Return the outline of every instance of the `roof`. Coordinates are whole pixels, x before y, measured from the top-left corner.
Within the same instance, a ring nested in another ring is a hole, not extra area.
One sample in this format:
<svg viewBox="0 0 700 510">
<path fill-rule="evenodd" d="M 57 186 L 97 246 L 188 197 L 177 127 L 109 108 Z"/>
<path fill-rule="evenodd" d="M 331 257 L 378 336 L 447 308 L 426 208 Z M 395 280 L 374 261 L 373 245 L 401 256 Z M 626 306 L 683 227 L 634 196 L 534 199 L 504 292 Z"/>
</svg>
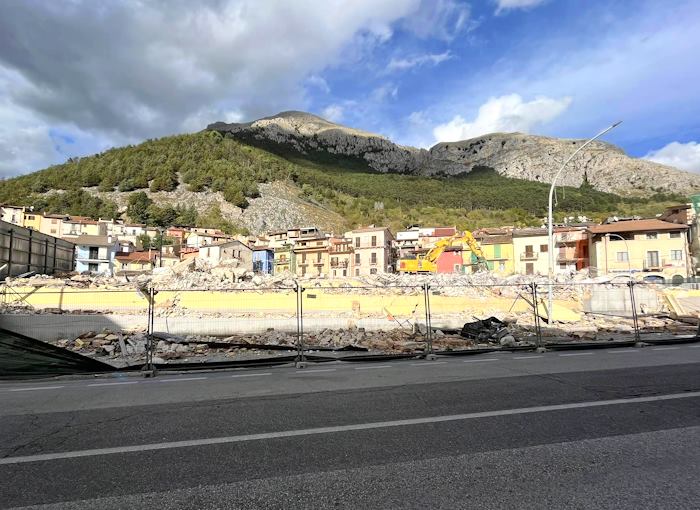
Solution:
<svg viewBox="0 0 700 510">
<path fill-rule="evenodd" d="M 626 232 L 655 231 L 659 231 L 684 230 L 690 228 L 686 225 L 672 223 L 656 219 L 644 219 L 640 220 L 636 220 L 620 221 L 607 224 L 589 226 L 589 231 L 594 234 L 600 234 Z"/>
<path fill-rule="evenodd" d="M 228 240 L 226 241 L 222 241 L 202 246 L 200 248 L 215 247 L 213 246 L 220 247 L 224 247 L 226 246 L 235 244 L 239 244 L 248 249 L 251 249 L 247 244 L 237 240 Z"/>
<path fill-rule="evenodd" d="M 87 235 L 83 234 L 74 239 L 73 242 L 75 245 L 82 246 L 112 246 L 116 244 L 118 239 L 114 238 L 110 241 L 108 240 L 108 236 L 92 235 Z"/>
<path fill-rule="evenodd" d="M 85 224 L 92 224 L 97 225 L 98 223 L 97 221 L 92 219 L 88 217 L 78 216 L 69 216 L 67 221 L 69 222 Z"/>
<path fill-rule="evenodd" d="M 482 238 L 478 238 L 479 244 L 486 245 L 504 244 L 508 244 L 512 242 L 512 235 L 493 235 L 486 237 Z"/>
<path fill-rule="evenodd" d="M 154 251 L 149 252 L 147 251 L 139 251 L 135 252 L 125 253 L 120 253 L 116 255 L 116 259 L 122 262 L 150 262 L 154 261 L 158 252 Z"/>
<path fill-rule="evenodd" d="M 348 232 L 355 233 L 377 232 L 379 231 L 389 231 L 389 227 L 367 227 L 363 228 L 355 229 Z"/>
</svg>

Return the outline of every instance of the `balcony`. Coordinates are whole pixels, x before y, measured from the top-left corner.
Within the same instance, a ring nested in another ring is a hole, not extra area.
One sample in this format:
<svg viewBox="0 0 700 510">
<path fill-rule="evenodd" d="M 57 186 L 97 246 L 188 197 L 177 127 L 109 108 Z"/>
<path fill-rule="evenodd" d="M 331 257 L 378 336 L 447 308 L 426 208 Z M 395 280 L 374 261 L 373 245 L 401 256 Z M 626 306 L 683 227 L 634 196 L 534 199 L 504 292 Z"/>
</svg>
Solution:
<svg viewBox="0 0 700 510">
<path fill-rule="evenodd" d="M 350 263 L 346 260 L 341 260 L 343 261 L 331 261 L 329 265 L 333 268 L 347 268 L 349 264 Z"/>
<path fill-rule="evenodd" d="M 527 252 L 520 255 L 520 260 L 523 261 L 534 261 L 538 259 L 539 253 L 533 252 Z"/>
</svg>

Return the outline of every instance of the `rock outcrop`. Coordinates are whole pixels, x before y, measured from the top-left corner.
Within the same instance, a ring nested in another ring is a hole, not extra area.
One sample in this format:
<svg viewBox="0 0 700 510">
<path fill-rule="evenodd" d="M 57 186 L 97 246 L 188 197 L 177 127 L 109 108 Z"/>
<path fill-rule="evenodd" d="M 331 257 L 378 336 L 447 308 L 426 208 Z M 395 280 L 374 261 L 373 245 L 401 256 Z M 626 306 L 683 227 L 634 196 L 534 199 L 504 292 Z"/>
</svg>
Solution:
<svg viewBox="0 0 700 510">
<path fill-rule="evenodd" d="M 291 111 L 249 122 L 229 124 L 217 122 L 207 128 L 249 143 L 273 149 L 286 154 L 294 154 L 331 163 L 340 160 L 371 171 L 426 175 L 461 175 L 480 167 L 490 168 L 501 174 L 509 177 L 546 182 L 550 182 L 560 165 L 584 140 L 562 139 L 516 133 L 494 133 L 463 141 L 439 143 L 428 150 L 399 145 L 382 136 L 339 125 L 308 113 Z M 559 182 L 564 185 L 580 186 L 585 177 L 595 189 L 624 195 L 657 192 L 672 192 L 686 194 L 700 190 L 700 176 L 645 160 L 629 157 L 619 147 L 603 142 L 594 142 L 581 151 L 562 174 Z"/>
</svg>

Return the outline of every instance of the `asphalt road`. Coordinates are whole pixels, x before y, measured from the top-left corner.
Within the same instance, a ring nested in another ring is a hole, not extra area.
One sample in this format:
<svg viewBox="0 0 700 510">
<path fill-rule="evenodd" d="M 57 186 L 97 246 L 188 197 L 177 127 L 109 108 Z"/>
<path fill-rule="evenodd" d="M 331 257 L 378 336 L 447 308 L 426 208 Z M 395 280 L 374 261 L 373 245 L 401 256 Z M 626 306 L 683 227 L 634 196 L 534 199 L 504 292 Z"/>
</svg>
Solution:
<svg viewBox="0 0 700 510">
<path fill-rule="evenodd" d="M 0 507 L 83 508 L 632 508 L 700 508 L 700 486 L 697 473 L 700 457 L 700 344 L 653 348 L 509 354 L 358 364 L 321 364 L 304 369 L 282 368 L 162 375 L 149 381 L 138 377 L 0 382 Z"/>
</svg>

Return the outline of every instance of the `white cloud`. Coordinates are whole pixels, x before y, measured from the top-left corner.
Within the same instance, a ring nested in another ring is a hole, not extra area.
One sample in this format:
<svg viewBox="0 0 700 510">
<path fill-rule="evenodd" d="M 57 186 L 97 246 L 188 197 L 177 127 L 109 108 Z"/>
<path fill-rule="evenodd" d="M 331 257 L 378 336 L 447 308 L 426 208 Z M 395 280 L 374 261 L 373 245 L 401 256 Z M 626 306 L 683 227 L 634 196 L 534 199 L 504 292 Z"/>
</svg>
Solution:
<svg viewBox="0 0 700 510">
<path fill-rule="evenodd" d="M 449 51 L 446 51 L 438 54 L 427 54 L 404 58 L 392 58 L 387 67 L 387 71 L 404 71 L 415 67 L 419 67 L 427 64 L 435 66 L 453 57 Z"/>
<path fill-rule="evenodd" d="M 398 87 L 391 83 L 386 83 L 376 88 L 371 92 L 369 97 L 373 101 L 377 103 L 381 103 L 390 98 L 395 99 L 398 95 Z"/>
<path fill-rule="evenodd" d="M 472 30 L 478 24 L 471 19 L 469 6 L 455 0 L 422 0 L 417 11 L 403 21 L 403 27 L 421 38 L 428 38 L 433 37 L 447 41 L 451 41 L 462 32 Z"/>
<path fill-rule="evenodd" d="M 497 6 L 496 15 L 504 11 L 514 9 L 521 9 L 533 7 L 539 5 L 543 3 L 548 0 L 495 0 Z"/>
<path fill-rule="evenodd" d="M 331 104 L 322 110 L 321 117 L 333 122 L 338 122 L 342 121 L 344 114 L 344 106 L 337 104 Z"/>
<path fill-rule="evenodd" d="M 643 157 L 644 159 L 671 166 L 684 170 L 693 172 L 700 173 L 700 143 L 692 141 L 687 143 L 681 143 L 674 141 L 659 149 L 651 151 Z"/>
<path fill-rule="evenodd" d="M 330 93 L 330 88 L 326 80 L 322 77 L 318 75 L 312 75 L 307 78 L 306 83 L 311 86 L 316 88 L 326 93 Z"/>
<path fill-rule="evenodd" d="M 525 103 L 519 94 L 513 94 L 491 98 L 481 106 L 475 119 L 468 121 L 458 114 L 447 123 L 436 126 L 432 131 L 437 142 L 455 141 L 467 139 L 494 132 L 529 132 L 533 128 L 546 123 L 557 117 L 567 109 L 571 102 L 571 98 L 567 97 L 556 99 L 545 97 L 538 97 L 531 101 Z"/>
<path fill-rule="evenodd" d="M 24 167 L 8 155 L 3 166 L 12 166 L 18 174 L 55 161 L 52 144 L 39 151 L 36 146 L 47 126 L 71 125 L 80 131 L 115 140 L 140 139 L 205 128 L 208 123 L 227 119 L 254 118 L 290 108 L 303 108 L 309 104 L 305 88 L 311 85 L 325 91 L 329 86 L 318 76 L 323 69 L 341 63 L 356 52 L 358 58 L 393 36 L 392 24 L 416 11 L 420 0 L 389 0 L 378 3 L 374 0 L 299 0 L 292 2 L 284 0 L 219 0 L 152 2 L 126 0 L 106 6 L 87 0 L 74 0 L 66 4 L 13 2 L 3 5 L 0 20 L 0 101 L 13 121 L 3 127 L 1 154 L 33 152 L 37 156 Z M 22 78 L 10 86 L 2 86 L 16 75 Z M 51 30 L 36 30 L 37 26 L 51 27 Z M 24 132 L 24 138 L 10 134 Z"/>
</svg>

